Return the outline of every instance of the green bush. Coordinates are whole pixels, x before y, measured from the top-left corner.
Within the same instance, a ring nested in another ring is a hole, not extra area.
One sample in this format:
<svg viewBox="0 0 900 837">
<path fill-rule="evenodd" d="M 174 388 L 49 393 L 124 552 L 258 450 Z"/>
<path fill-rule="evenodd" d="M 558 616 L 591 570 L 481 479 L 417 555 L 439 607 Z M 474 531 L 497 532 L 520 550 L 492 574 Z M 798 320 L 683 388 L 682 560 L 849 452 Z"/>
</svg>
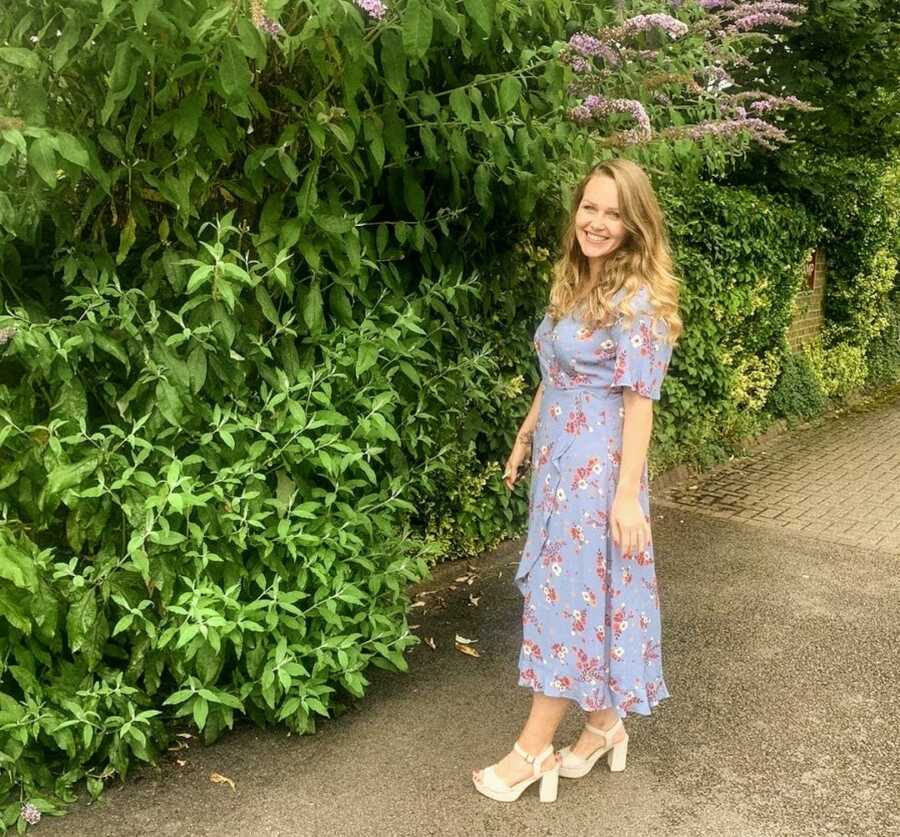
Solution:
<svg viewBox="0 0 900 837">
<path fill-rule="evenodd" d="M 808 419 L 820 414 L 825 408 L 825 397 L 810 361 L 803 352 L 788 352 L 784 357 L 780 375 L 768 398 L 767 407 L 772 414 L 789 420 L 797 418 Z"/>
</svg>

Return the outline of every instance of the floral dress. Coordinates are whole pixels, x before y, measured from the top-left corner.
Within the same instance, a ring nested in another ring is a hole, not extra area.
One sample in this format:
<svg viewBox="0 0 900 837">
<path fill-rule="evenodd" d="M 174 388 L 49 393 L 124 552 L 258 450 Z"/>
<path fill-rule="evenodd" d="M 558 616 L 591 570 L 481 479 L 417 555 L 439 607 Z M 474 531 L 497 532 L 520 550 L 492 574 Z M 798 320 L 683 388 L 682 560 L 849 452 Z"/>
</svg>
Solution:
<svg viewBox="0 0 900 837">
<path fill-rule="evenodd" d="M 547 314 L 533 335 L 544 388 L 533 439 L 528 534 L 514 579 L 524 598 L 518 684 L 551 696 L 571 698 L 588 712 L 613 706 L 623 719 L 629 711 L 647 716 L 660 700 L 669 696 L 662 674 L 660 608 L 652 542 L 633 554 L 625 554 L 612 538 L 609 517 L 618 482 L 624 418 L 622 387 L 629 387 L 642 396 L 657 400 L 673 349 L 664 339 L 666 323 L 650 315 L 648 290 L 644 286 L 631 298 L 632 324 L 627 327 L 620 313 L 609 327 L 591 329 L 572 315 L 555 323 Z M 640 481 L 639 504 L 649 522 L 649 497 L 646 459 Z"/>
</svg>

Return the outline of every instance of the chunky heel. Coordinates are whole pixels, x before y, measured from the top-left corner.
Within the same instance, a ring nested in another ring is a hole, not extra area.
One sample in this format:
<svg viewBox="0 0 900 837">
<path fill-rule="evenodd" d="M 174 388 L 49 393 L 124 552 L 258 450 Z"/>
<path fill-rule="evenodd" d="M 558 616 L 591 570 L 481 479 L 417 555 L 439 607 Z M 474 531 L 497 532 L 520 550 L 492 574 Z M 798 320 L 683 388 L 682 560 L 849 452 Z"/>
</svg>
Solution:
<svg viewBox="0 0 900 837">
<path fill-rule="evenodd" d="M 628 739 L 627 737 L 613 747 L 607 757 L 608 766 L 611 772 L 619 772 L 624 770 L 626 766 L 626 762 Z"/>
<path fill-rule="evenodd" d="M 585 758 L 576 755 L 567 747 L 559 751 L 560 758 L 559 775 L 565 778 L 576 779 L 586 776 L 602 756 L 606 753 L 609 767 L 611 771 L 616 772 L 624 770 L 625 766 L 628 738 L 626 733 L 623 740 L 613 745 L 612 739 L 620 729 L 624 731 L 621 719 L 617 719 L 616 723 L 608 730 L 603 730 L 587 724 L 586 729 L 590 732 L 605 739 L 604 744 L 599 747 L 589 756 Z"/>
<path fill-rule="evenodd" d="M 558 767 L 546 772 L 541 777 L 539 789 L 539 798 L 541 802 L 553 802 L 557 799 L 559 772 Z"/>
</svg>

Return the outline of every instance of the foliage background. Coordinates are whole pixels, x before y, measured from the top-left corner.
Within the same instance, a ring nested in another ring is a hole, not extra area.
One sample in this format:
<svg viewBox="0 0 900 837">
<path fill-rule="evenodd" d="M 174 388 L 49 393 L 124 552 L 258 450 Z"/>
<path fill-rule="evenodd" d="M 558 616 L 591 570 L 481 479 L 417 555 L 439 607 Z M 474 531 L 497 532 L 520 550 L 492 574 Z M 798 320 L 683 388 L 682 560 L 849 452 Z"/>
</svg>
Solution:
<svg viewBox="0 0 900 837">
<path fill-rule="evenodd" d="M 647 4 L 407 0 L 379 24 L 347 0 L 267 4 L 288 35 L 268 40 L 243 2 L 75 0 L 0 12 L 0 177 L 0 418 L 0 798 L 9 797 L 1 822 L 21 824 L 16 796 L 50 812 L 85 778 L 90 792 L 165 748 L 172 718 L 192 722 L 211 742 L 240 715 L 304 732 L 364 695 L 369 665 L 405 670 L 404 651 L 418 640 L 408 629 L 406 584 L 424 577 L 433 561 L 473 554 L 521 532 L 527 500 L 502 488 L 499 469 L 538 381 L 531 345 L 569 184 L 596 158 L 625 152 L 651 169 L 667 211 L 684 284 L 685 336 L 676 352 L 654 429 L 653 470 L 683 461 L 705 463 L 726 455 L 792 399 L 768 400 L 788 356 L 782 339 L 808 250 L 845 205 L 816 206 L 732 172 L 732 161 L 749 143 L 667 139 L 626 150 L 564 118 L 571 74 L 558 57 L 566 37 L 647 9 Z M 865 301 L 849 292 L 831 314 L 844 339 L 865 350 L 890 329 L 881 322 L 897 237 L 874 238 L 877 214 L 898 209 L 859 178 L 853 204 L 867 223 L 830 229 L 851 257 L 841 275 L 876 275 Z M 656 127 L 679 127 L 719 116 L 714 96 L 684 97 L 677 82 L 647 85 L 648 73 L 692 74 L 710 62 L 708 42 L 694 37 L 644 67 L 636 60 L 608 80 L 619 96 L 642 97 Z M 645 34 L 641 46 L 666 46 L 657 33 Z M 679 15 L 699 20 L 699 7 L 685 3 Z M 880 353 L 880 367 L 893 374 L 889 351 Z"/>
</svg>

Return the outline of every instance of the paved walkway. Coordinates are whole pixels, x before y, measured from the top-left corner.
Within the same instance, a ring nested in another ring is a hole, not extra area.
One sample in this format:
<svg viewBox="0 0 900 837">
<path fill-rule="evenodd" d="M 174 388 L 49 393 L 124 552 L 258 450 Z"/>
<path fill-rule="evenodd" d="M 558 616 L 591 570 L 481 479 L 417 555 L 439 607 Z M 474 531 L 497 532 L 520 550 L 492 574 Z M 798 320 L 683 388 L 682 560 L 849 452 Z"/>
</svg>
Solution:
<svg viewBox="0 0 900 837">
<path fill-rule="evenodd" d="M 786 535 L 795 533 L 850 545 L 865 546 L 900 554 L 900 397 L 873 410 L 854 410 L 812 426 L 785 434 L 752 450 L 752 455 L 718 466 L 692 482 L 653 493 L 657 504 L 691 508 L 716 517 L 777 529 Z"/>
<path fill-rule="evenodd" d="M 780 506 L 775 474 L 750 465 L 771 465 L 790 475 L 803 471 L 824 493 L 806 495 L 805 508 L 818 508 L 851 482 L 863 491 L 867 479 L 847 476 L 857 466 L 880 467 L 887 445 L 896 445 L 897 404 L 776 440 L 736 466 L 698 481 L 687 508 L 651 496 L 663 629 L 663 668 L 671 696 L 648 717 L 630 716 L 628 769 L 611 774 L 603 763 L 582 781 L 562 780 L 556 804 L 540 804 L 534 787 L 513 805 L 483 799 L 471 786 L 469 772 L 508 753 L 530 705 L 531 691 L 514 685 L 521 632 L 521 598 L 512 580 L 523 542 L 515 540 L 469 564 L 441 565 L 419 593 L 415 632 L 426 640 L 410 653 L 410 674 L 367 671 L 373 682 L 367 696 L 342 717 L 323 721 L 315 735 L 299 737 L 243 724 L 210 748 L 191 741 L 157 768 L 136 773 L 93 806 L 81 804 L 65 819 L 45 819 L 34 833 L 72 837 L 304 837 L 446 837 L 516 835 L 687 837 L 883 837 L 900 833 L 896 767 L 900 762 L 900 616 L 900 572 L 896 554 L 869 543 L 839 544 L 831 529 L 810 533 L 795 522 L 786 527 L 761 512 Z M 736 485 L 742 472 L 755 474 L 734 504 L 759 511 L 749 519 L 719 516 L 707 485 Z M 866 519 L 896 521 L 896 497 L 884 477 L 864 508 Z M 575 740 L 584 716 L 573 708 L 559 727 L 557 747 Z M 479 658 L 463 655 L 453 647 L 456 634 L 475 640 Z M 848 500 L 830 514 L 848 521 Z M 209 781 L 213 772 L 227 776 L 235 786 Z M 748 500 L 759 484 L 770 486 L 758 499 Z M 833 472 L 827 462 L 841 456 L 842 467 Z M 814 476 L 816 458 L 827 477 Z"/>
</svg>

